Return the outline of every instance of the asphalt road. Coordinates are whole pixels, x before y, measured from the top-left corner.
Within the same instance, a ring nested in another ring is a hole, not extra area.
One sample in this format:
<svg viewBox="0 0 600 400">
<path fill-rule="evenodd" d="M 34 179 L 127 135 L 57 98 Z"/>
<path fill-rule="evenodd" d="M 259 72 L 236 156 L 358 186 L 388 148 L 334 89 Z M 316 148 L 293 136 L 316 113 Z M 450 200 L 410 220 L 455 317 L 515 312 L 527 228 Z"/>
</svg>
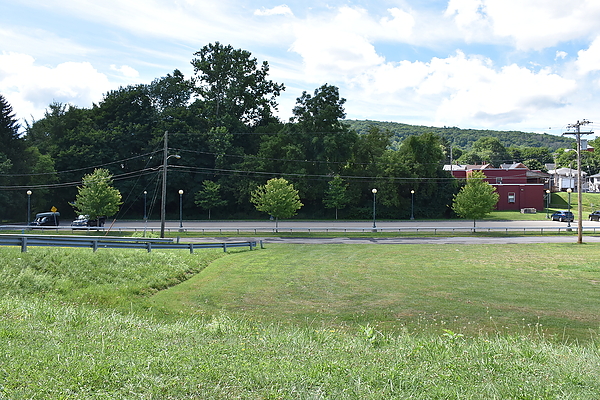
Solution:
<svg viewBox="0 0 600 400">
<path fill-rule="evenodd" d="M 507 236 L 497 237 L 460 237 L 435 237 L 435 231 L 447 231 L 468 232 L 473 226 L 473 221 L 457 220 L 420 221 L 376 221 L 376 230 L 383 232 L 432 232 L 430 237 L 363 238 L 318 237 L 318 232 L 369 232 L 373 230 L 373 221 L 279 221 L 279 232 L 313 232 L 315 237 L 256 237 L 264 243 L 330 244 L 347 243 L 408 244 L 475 244 L 573 243 L 577 241 L 576 233 L 577 222 L 571 223 L 573 235 L 542 235 L 543 232 L 567 231 L 567 223 L 556 222 L 544 220 L 538 221 L 477 221 L 476 226 L 479 231 L 508 231 Z M 268 221 L 183 221 L 183 230 L 198 231 L 208 235 L 212 232 L 249 232 L 266 233 L 273 232 L 276 223 Z M 600 222 L 585 221 L 583 243 L 600 243 Z M 116 221 L 111 229 L 144 229 L 144 221 Z M 214 238 L 204 237 L 191 240 L 202 242 L 219 241 L 217 242 L 248 240 L 248 237 L 240 238 L 233 235 L 229 238 Z M 171 232 L 179 230 L 179 221 L 167 221 L 165 229 Z M 522 232 L 521 229 L 528 232 L 537 231 L 540 236 L 510 236 L 511 232 Z M 147 221 L 146 228 L 155 231 L 160 230 L 160 221 Z M 598 234 L 594 233 L 593 228 L 597 228 Z"/>
<path fill-rule="evenodd" d="M 473 222 L 464 220 L 434 220 L 420 221 L 416 220 L 410 221 L 404 220 L 400 221 L 375 221 L 376 229 L 385 231 L 403 229 L 441 229 L 445 230 L 460 229 L 469 229 L 473 227 Z M 328 229 L 335 230 L 370 230 L 373 226 L 373 221 L 303 221 L 285 220 L 278 223 L 279 230 L 324 230 Z M 275 228 L 275 221 L 263 220 L 265 221 L 182 221 L 183 228 L 193 230 L 201 229 L 230 231 L 238 229 L 250 232 L 254 229 L 271 230 Z M 484 230 L 501 230 L 505 228 L 514 229 L 522 228 L 531 229 L 552 228 L 550 229 L 567 228 L 567 223 L 547 220 L 531 221 L 476 221 L 476 228 Z M 117 228 L 134 227 L 138 229 L 145 226 L 144 221 L 116 221 L 113 226 Z M 165 225 L 166 229 L 179 229 L 180 221 L 167 221 Z M 600 222 L 584 221 L 584 228 L 596 228 L 600 231 Z M 160 221 L 147 221 L 147 228 L 155 229 L 160 228 Z M 574 227 L 578 223 L 574 222 L 570 224 Z M 111 221 L 107 221 L 106 226 L 110 225 Z"/>
</svg>

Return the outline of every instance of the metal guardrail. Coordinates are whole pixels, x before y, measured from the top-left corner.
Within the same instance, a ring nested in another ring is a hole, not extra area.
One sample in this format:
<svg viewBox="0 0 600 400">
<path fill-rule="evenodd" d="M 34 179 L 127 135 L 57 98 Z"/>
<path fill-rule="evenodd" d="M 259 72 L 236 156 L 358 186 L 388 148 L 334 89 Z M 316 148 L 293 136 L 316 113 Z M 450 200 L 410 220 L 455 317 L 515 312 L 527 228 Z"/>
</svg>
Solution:
<svg viewBox="0 0 600 400">
<path fill-rule="evenodd" d="M 244 233 L 264 234 L 269 233 L 292 233 L 297 232 L 310 233 L 363 233 L 370 232 L 393 233 L 414 233 L 429 232 L 436 234 L 440 232 L 466 232 L 470 233 L 483 232 L 496 232 L 537 233 L 541 234 L 554 232 L 558 233 L 577 232 L 577 225 L 573 224 L 570 228 L 566 225 L 551 227 L 521 227 L 517 226 L 475 227 L 454 227 L 442 226 L 402 227 L 312 227 L 263 227 L 227 228 L 203 227 L 165 228 L 168 233 L 173 232 L 177 233 L 196 232 L 204 235 L 212 233 L 226 234 L 233 233 L 239 234 Z M 78 232 L 83 230 L 104 232 L 110 230 L 105 227 L 74 228 L 69 226 L 59 226 L 57 227 L 36 227 L 35 230 L 40 232 L 51 231 L 67 231 Z M 110 232 L 147 232 L 154 233 L 159 232 L 160 228 L 150 227 L 121 227 L 111 227 Z M 33 230 L 28 226 L 8 225 L 0 226 L 0 230 L 20 230 L 24 232 Z M 600 226 L 582 227 L 582 233 L 588 233 L 593 234 L 600 233 Z"/>
<path fill-rule="evenodd" d="M 150 252 L 154 249 L 186 249 L 193 253 L 195 249 L 214 248 L 222 248 L 225 253 L 229 248 L 242 247 L 248 247 L 252 251 L 257 245 L 256 241 L 220 243 L 176 243 L 171 239 L 140 238 L 128 237 L 100 237 L 78 236 L 34 235 L 25 234 L 15 235 L 0 234 L 0 246 L 17 246 L 21 247 L 21 252 L 26 252 L 28 247 L 33 246 L 62 247 L 68 247 L 91 248 L 95 252 L 100 248 L 115 248 L 144 249 Z M 260 247 L 263 248 L 263 244 L 260 240 Z"/>
</svg>

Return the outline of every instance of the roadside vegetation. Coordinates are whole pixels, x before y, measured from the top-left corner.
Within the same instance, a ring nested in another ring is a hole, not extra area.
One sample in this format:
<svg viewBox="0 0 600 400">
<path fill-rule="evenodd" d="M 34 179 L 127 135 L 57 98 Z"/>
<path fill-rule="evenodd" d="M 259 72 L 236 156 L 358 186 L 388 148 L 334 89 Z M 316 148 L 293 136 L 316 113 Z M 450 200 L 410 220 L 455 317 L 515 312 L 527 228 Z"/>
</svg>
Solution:
<svg viewBox="0 0 600 400">
<path fill-rule="evenodd" d="M 317 246 L 269 245 L 265 250 L 224 253 L 217 250 L 200 252 L 103 250 L 31 248 L 26 254 L 15 248 L 0 248 L 0 398 L 15 399 L 228 399 L 234 398 L 255 399 L 597 399 L 600 395 L 599 317 L 597 313 L 600 249 L 588 245 L 448 246 L 321 245 Z"/>
</svg>

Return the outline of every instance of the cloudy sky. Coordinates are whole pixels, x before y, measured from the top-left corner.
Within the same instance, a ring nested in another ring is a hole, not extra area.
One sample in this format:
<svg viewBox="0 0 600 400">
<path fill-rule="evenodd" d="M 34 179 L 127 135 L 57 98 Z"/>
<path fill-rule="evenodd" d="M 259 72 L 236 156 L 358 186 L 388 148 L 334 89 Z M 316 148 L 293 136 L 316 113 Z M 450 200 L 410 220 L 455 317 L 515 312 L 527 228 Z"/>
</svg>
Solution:
<svg viewBox="0 0 600 400">
<path fill-rule="evenodd" d="M 44 109 L 53 101 L 88 107 L 100 101 L 106 91 L 131 84 L 148 83 L 178 68 L 189 78 L 193 53 L 209 43 L 217 41 L 250 51 L 260 61 L 269 61 L 272 79 L 288 87 L 279 100 L 279 116 L 288 119 L 297 97 L 326 83 L 338 86 L 346 102 L 347 118 L 402 122 L 421 125 L 517 130 L 562 134 L 566 125 L 586 118 L 600 125 L 600 0 L 439 0 L 321 1 L 309 0 L 280 2 L 276 0 L 15 0 L 0 3 L 0 91 L 8 100 L 19 118 L 29 121 L 43 117 Z"/>
</svg>

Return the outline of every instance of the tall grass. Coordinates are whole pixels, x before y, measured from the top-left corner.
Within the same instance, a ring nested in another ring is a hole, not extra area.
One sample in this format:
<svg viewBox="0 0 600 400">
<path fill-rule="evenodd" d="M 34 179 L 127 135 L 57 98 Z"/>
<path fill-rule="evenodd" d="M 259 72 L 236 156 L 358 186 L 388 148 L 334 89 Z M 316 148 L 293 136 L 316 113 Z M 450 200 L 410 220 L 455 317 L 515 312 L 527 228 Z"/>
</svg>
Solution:
<svg viewBox="0 0 600 400">
<path fill-rule="evenodd" d="M 356 321 L 355 330 L 341 330 L 323 320 L 314 319 L 308 324 L 265 321 L 259 314 L 223 312 L 199 313 L 173 306 L 171 315 L 149 308 L 156 293 L 177 293 L 182 281 L 189 283 L 205 274 L 222 279 L 223 289 L 233 290 L 225 268 L 241 268 L 247 277 L 269 267 L 260 260 L 279 251 L 288 257 L 309 252 L 324 255 L 318 248 L 280 246 L 259 251 L 246 251 L 225 255 L 219 251 L 193 254 L 170 251 L 147 253 L 129 250 L 92 251 L 77 249 L 33 249 L 23 255 L 14 249 L 0 248 L 0 399 L 407 399 L 600 399 L 600 343 L 595 336 L 582 345 L 548 340 L 538 326 L 518 333 L 493 332 L 470 336 L 448 329 L 385 331 L 367 319 Z M 375 245 L 360 249 L 371 263 L 388 259 Z M 340 265 L 348 265 L 351 260 L 341 248 L 330 272 L 344 274 Z M 428 247 L 419 260 L 413 252 L 405 255 L 420 263 L 433 253 Z M 170 297 L 171 304 L 190 301 L 181 293 Z M 322 292 L 333 294 L 340 289 L 330 284 Z M 241 292 L 229 301 L 245 302 Z M 297 280 L 284 267 L 279 272 Z M 202 293 L 191 291 L 184 295 L 202 297 Z M 580 265 L 578 259 L 561 265 Z M 357 299 L 347 298 L 348 306 Z"/>
<path fill-rule="evenodd" d="M 466 338 L 452 332 L 439 335 L 387 335 L 365 326 L 361 333 L 352 335 L 330 329 L 312 328 L 289 328 L 274 324 L 265 325 L 242 319 L 233 320 L 223 315 L 206 320 L 190 318 L 174 322 L 165 322 L 90 308 L 55 304 L 46 301 L 3 298 L 0 302 L 0 377 L 0 397 L 11 399 L 298 399 L 597 399 L 600 394 L 600 382 L 597 374 L 600 358 L 597 346 L 570 346 L 550 343 L 542 339 L 516 336 L 496 335 Z"/>
</svg>

